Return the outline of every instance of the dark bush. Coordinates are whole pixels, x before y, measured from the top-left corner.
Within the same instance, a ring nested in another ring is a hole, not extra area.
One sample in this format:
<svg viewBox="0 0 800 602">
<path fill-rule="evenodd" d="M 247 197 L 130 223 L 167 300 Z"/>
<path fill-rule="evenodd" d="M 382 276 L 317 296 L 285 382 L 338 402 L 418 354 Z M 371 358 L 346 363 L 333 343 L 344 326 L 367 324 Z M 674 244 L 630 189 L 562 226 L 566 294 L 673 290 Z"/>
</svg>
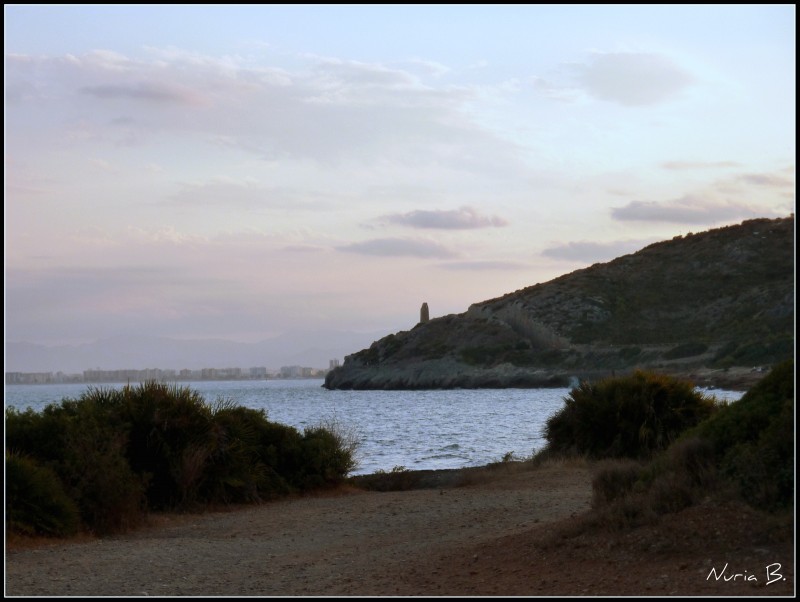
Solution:
<svg viewBox="0 0 800 602">
<path fill-rule="evenodd" d="M 78 419 L 64 432 L 65 456 L 55 465 L 69 493 L 79 506 L 83 523 L 92 531 L 99 534 L 123 532 L 138 525 L 142 520 L 145 508 L 144 483 L 141 477 L 133 472 L 125 457 L 126 435 L 101 422 L 102 418 L 93 413 L 89 407 L 80 407 Z"/>
<path fill-rule="evenodd" d="M 793 361 L 788 361 L 778 366 L 737 401 L 723 406 L 708 419 L 688 430 L 666 450 L 638 469 L 635 464 L 622 460 L 600 463 L 593 481 L 595 518 L 598 523 L 618 527 L 628 527 L 651 521 L 664 513 L 677 512 L 708 497 L 739 495 L 757 510 L 780 511 L 792 507 L 794 499 L 794 380 Z"/>
<path fill-rule="evenodd" d="M 259 457 L 265 466 L 269 489 L 268 491 L 275 494 L 288 493 L 292 488 L 290 482 L 301 469 L 303 463 L 302 456 L 302 436 L 298 430 L 293 427 L 277 423 L 267 422 L 259 426 L 258 438 L 259 444 Z"/>
<path fill-rule="evenodd" d="M 690 434 L 704 438 L 711 444 L 719 469 L 724 476 L 736 484 L 744 498 L 751 504 L 764 509 L 775 509 L 790 505 L 794 498 L 794 422 L 795 414 L 794 391 L 794 361 L 790 360 L 777 366 L 740 399 L 725 406 L 711 419 L 691 430 Z"/>
<path fill-rule="evenodd" d="M 739 343 L 735 341 L 727 343 L 718 349 L 715 354 L 712 361 L 714 365 L 718 365 L 722 363 L 726 363 L 733 360 L 732 355 L 739 347 Z"/>
<path fill-rule="evenodd" d="M 604 460 L 596 465 L 592 479 L 593 501 L 593 506 L 597 507 L 605 505 L 625 495 L 630 492 L 639 478 L 642 471 L 642 463 L 629 459 L 621 459 L 617 460 Z"/>
<path fill-rule="evenodd" d="M 42 412 L 6 410 L 6 451 L 29 456 L 36 468 L 24 464 L 28 481 L 17 477 L 16 499 L 22 499 L 26 491 L 36 491 L 27 481 L 61 488 L 63 496 L 53 493 L 53 500 L 67 499 L 78 508 L 83 527 L 100 534 L 123 531 L 138 524 L 147 509 L 183 509 L 206 503 L 251 502 L 289 492 L 340 483 L 355 466 L 354 452 L 358 441 L 335 421 L 306 430 L 302 435 L 292 427 L 269 422 L 264 412 L 237 406 L 230 400 L 218 400 L 212 408 L 192 389 L 152 382 L 115 389 L 89 388 L 79 399 L 48 405 Z M 16 502 L 13 508 L 16 530 L 35 532 L 55 529 L 47 515 L 38 522 L 23 513 L 25 503 Z"/>
<path fill-rule="evenodd" d="M 708 345 L 700 342 L 688 342 L 676 346 L 664 353 L 664 359 L 676 359 L 696 356 L 706 352 L 708 349 Z"/>
<path fill-rule="evenodd" d="M 594 519 L 601 524 L 617 528 L 630 528 L 653 521 L 663 514 L 677 512 L 696 503 L 716 490 L 717 480 L 710 443 L 696 437 L 678 440 L 648 463 L 640 464 L 628 459 L 606 460 L 597 464 L 592 482 Z"/>
<path fill-rule="evenodd" d="M 320 426 L 307 429 L 303 433 L 301 454 L 302 462 L 301 468 L 294 476 L 294 482 L 300 489 L 308 489 L 333 485 L 343 482 L 353 466 L 351 454 L 340 445 L 339 439 L 332 430 Z"/>
<path fill-rule="evenodd" d="M 44 462 L 56 461 L 63 456 L 64 443 L 62 437 L 63 432 L 69 425 L 69 421 L 62 408 L 57 404 L 48 404 L 40 414 L 29 408 L 21 412 L 12 407 L 6 410 L 6 431 L 5 440 L 6 450 L 27 454 Z"/>
<path fill-rule="evenodd" d="M 61 481 L 54 471 L 31 458 L 17 454 L 7 452 L 5 465 L 6 507 L 6 524 L 9 531 L 30 535 L 59 536 L 68 536 L 77 532 L 80 522 L 80 514 L 76 504 L 65 492 Z"/>
<path fill-rule="evenodd" d="M 752 342 L 737 349 L 732 355 L 736 365 L 758 365 L 773 364 L 785 361 L 793 356 L 794 346 L 794 339 L 790 337 L 781 337 L 776 340 Z"/>
<path fill-rule="evenodd" d="M 476 347 L 466 347 L 461 350 L 460 355 L 462 361 L 466 364 L 476 366 L 491 365 L 496 361 L 498 356 L 502 354 L 504 350 L 500 347 L 491 347 L 480 346 Z"/>
<path fill-rule="evenodd" d="M 697 392 L 691 383 L 662 375 L 637 370 L 633 375 L 608 378 L 594 383 L 584 382 L 571 390 L 563 408 L 546 422 L 544 435 L 547 440 L 546 450 L 551 453 L 573 453 L 584 454 L 592 458 L 617 457 L 645 458 L 667 447 L 680 433 L 710 416 L 715 409 L 714 401 Z"/>
<path fill-rule="evenodd" d="M 126 456 L 133 471 L 143 476 L 147 484 L 147 497 L 150 507 L 156 509 L 176 508 L 200 501 L 201 482 L 211 450 L 212 410 L 198 392 L 186 387 L 150 381 L 133 386 L 128 385 L 120 390 L 113 403 L 113 420 L 128 431 Z M 91 391 L 80 399 L 89 402 L 95 393 Z"/>
<path fill-rule="evenodd" d="M 21 413 L 11 409 L 6 412 L 6 450 L 28 455 L 50 469 L 58 476 L 63 488 L 79 509 L 82 521 L 89 529 L 98 533 L 121 531 L 134 526 L 141 520 L 144 503 L 142 479 L 132 471 L 125 457 L 126 433 L 115 428 L 108 418 L 107 407 L 90 399 L 80 401 L 65 399 L 60 405 L 50 404 L 39 414 L 31 410 Z"/>
<path fill-rule="evenodd" d="M 268 422 L 264 411 L 235 406 L 230 400 L 219 400 L 213 411 L 209 441 L 207 446 L 206 469 L 203 476 L 201 494 L 204 499 L 215 500 L 226 502 L 251 502 L 260 500 L 262 493 L 271 493 L 272 487 L 268 475 L 268 470 L 260 456 L 260 444 L 259 437 L 261 430 Z"/>
<path fill-rule="evenodd" d="M 618 352 L 619 357 L 624 361 L 629 362 L 636 358 L 640 356 L 642 351 L 640 347 L 623 347 Z"/>
</svg>

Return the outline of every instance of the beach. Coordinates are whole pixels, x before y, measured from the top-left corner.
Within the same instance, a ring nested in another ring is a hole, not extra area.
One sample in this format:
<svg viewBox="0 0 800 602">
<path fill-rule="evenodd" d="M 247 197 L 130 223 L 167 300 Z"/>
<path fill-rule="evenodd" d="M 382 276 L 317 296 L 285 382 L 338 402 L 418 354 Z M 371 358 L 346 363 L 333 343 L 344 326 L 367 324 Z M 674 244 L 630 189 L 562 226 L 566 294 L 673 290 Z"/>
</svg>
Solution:
<svg viewBox="0 0 800 602">
<path fill-rule="evenodd" d="M 72 542 L 16 540 L 6 543 L 6 596 L 425 596 L 682 595 L 790 595 L 795 592 L 793 530 L 764 518 L 748 507 L 735 502 L 701 504 L 662 519 L 659 523 L 625 532 L 582 532 L 577 528 L 591 505 L 591 467 L 582 461 L 545 463 L 532 469 L 513 462 L 491 471 L 442 480 L 437 486 L 403 491 L 367 491 L 348 485 L 327 492 L 198 514 L 158 514 L 151 517 L 147 526 L 123 535 L 105 538 L 82 537 Z"/>
</svg>

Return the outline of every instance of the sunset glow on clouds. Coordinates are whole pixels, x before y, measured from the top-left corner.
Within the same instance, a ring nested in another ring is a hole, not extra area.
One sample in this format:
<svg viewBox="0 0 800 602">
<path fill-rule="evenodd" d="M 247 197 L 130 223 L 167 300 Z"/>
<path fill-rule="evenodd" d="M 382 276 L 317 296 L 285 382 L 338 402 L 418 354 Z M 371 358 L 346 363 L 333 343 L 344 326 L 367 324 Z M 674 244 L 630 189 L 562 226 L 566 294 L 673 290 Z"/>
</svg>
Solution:
<svg viewBox="0 0 800 602">
<path fill-rule="evenodd" d="M 5 339 L 49 344 L 79 342 L 127 333 L 256 341 L 298 328 L 394 332 L 414 326 L 420 304 L 427 300 L 433 317 L 642 248 L 651 242 L 757 217 L 784 217 L 795 209 L 795 6 L 387 6 L 18 6 L 5 6 Z"/>
</svg>

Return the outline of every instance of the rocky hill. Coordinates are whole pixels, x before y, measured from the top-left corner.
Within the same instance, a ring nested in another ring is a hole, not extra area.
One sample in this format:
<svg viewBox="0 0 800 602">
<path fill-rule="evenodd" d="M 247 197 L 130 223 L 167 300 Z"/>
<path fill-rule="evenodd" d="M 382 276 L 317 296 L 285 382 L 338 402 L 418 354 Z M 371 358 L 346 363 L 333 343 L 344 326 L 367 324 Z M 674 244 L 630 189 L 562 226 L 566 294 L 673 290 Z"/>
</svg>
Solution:
<svg viewBox="0 0 800 602">
<path fill-rule="evenodd" d="M 470 306 L 467 312 L 440 317 L 378 340 L 368 348 L 346 357 L 342 366 L 329 373 L 324 386 L 330 389 L 397 389 L 566 386 L 578 379 L 590 379 L 638 368 L 653 369 L 695 377 L 695 382 L 724 385 L 733 376 L 794 356 L 794 215 L 780 219 L 758 219 L 653 244 L 635 253 Z"/>
</svg>

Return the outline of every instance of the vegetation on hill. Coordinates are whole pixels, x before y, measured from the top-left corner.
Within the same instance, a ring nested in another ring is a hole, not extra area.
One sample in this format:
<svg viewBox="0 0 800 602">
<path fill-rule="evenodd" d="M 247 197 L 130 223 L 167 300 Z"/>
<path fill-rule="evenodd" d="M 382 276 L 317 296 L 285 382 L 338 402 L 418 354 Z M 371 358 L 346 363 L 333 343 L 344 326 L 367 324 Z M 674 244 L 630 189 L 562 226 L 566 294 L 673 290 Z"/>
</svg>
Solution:
<svg viewBox="0 0 800 602">
<path fill-rule="evenodd" d="M 241 407 L 226 399 L 210 405 L 193 389 L 153 382 L 116 389 L 90 388 L 78 398 L 48 405 L 42 412 L 6 410 L 6 522 L 8 530 L 28 534 L 63 536 L 84 529 L 100 534 L 124 531 L 139 524 L 148 510 L 181 510 L 215 503 L 254 502 L 276 496 L 341 483 L 355 466 L 356 439 L 337 424 L 318 425 L 300 432 L 292 427 L 268 421 L 265 412 Z"/>
<path fill-rule="evenodd" d="M 574 343 L 602 343 L 618 345 L 645 344 L 676 344 L 688 341 L 714 342 L 736 340 L 744 344 L 756 340 L 763 342 L 771 337 L 783 337 L 791 332 L 793 323 L 794 217 L 780 219 L 758 219 L 652 244 L 637 252 L 560 277 L 550 282 L 529 287 L 475 306 L 497 313 L 512 305 L 520 305 L 546 326 Z"/>
<path fill-rule="evenodd" d="M 549 380 L 562 386 L 570 375 L 587 378 L 638 369 L 688 373 L 699 368 L 726 370 L 735 367 L 772 366 L 793 356 L 794 344 L 794 216 L 780 219 L 758 219 L 657 243 L 631 254 L 471 306 L 466 313 L 432 319 L 407 331 L 392 334 L 345 358 L 344 365 L 327 374 L 326 388 L 436 388 L 446 386 L 541 386 L 542 376 L 528 379 L 524 374 L 538 370 L 562 377 Z"/>
</svg>

